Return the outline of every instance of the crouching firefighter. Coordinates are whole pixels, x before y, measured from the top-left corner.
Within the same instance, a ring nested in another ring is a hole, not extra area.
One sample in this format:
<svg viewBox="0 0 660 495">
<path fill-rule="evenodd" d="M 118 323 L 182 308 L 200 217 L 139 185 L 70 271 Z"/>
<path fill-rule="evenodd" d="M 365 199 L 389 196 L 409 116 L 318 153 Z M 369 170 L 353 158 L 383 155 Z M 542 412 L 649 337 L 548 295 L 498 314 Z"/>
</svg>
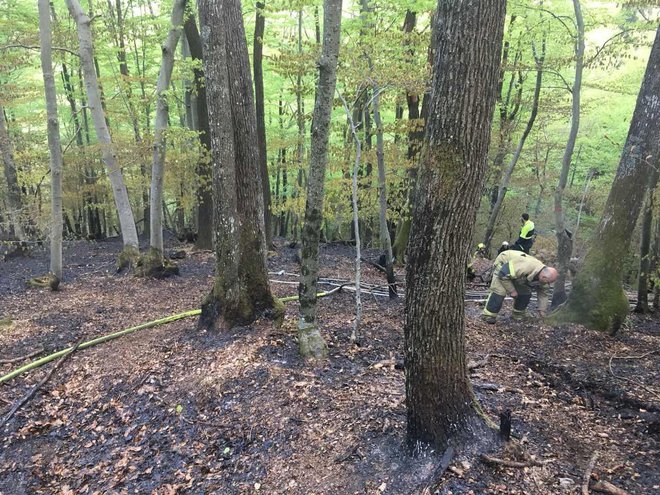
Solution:
<svg viewBox="0 0 660 495">
<path fill-rule="evenodd" d="M 494 262 L 492 279 L 490 291 L 482 317 L 488 323 L 494 324 L 507 294 L 514 298 L 514 304 L 512 318 L 517 319 L 524 319 L 527 307 L 530 301 L 533 289 L 537 290 L 539 315 L 544 316 L 548 306 L 549 284 L 553 283 L 557 277 L 556 269 L 546 266 L 534 257 L 519 251 L 507 250 L 498 255 Z"/>
</svg>

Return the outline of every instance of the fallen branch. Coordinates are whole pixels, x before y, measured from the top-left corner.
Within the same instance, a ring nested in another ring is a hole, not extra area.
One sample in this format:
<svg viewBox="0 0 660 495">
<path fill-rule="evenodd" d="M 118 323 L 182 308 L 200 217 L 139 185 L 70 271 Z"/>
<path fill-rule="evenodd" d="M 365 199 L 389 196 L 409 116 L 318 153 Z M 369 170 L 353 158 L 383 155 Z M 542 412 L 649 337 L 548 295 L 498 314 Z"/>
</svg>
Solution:
<svg viewBox="0 0 660 495">
<path fill-rule="evenodd" d="M 71 355 L 79 348 L 83 341 L 82 336 L 75 345 L 63 355 L 45 377 L 32 388 L 29 393 L 16 403 L 11 409 L 0 424 L 0 428 L 4 427 L 13 417 L 17 411 L 33 398 L 41 387 L 42 387 Z"/>
<path fill-rule="evenodd" d="M 498 384 L 485 382 L 487 383 L 473 383 L 473 386 L 482 390 L 486 390 L 500 392 L 504 392 L 522 394 L 524 393 L 522 389 L 508 387 Z"/>
<path fill-rule="evenodd" d="M 489 354 L 486 354 L 484 358 L 482 360 L 476 361 L 469 361 L 467 365 L 467 370 L 472 370 L 485 365 L 488 363 L 490 356 Z"/>
<path fill-rule="evenodd" d="M 592 456 L 585 472 L 582 487 L 582 495 L 589 495 L 589 482 L 599 453 L 596 450 Z"/>
<path fill-rule="evenodd" d="M 598 481 L 591 486 L 592 490 L 609 495 L 628 495 L 628 492 L 606 481 Z"/>
<path fill-rule="evenodd" d="M 498 458 L 484 454 L 483 453 L 480 457 L 481 460 L 487 464 L 496 465 L 513 468 L 540 467 L 552 460 L 545 461 L 541 461 L 533 459 L 530 459 L 527 461 L 522 462 L 518 461 L 511 461 Z"/>
<path fill-rule="evenodd" d="M 25 360 L 36 356 L 44 352 L 44 348 L 41 348 L 27 355 L 22 356 L 14 358 L 2 359 L 0 359 L 0 364 L 11 364 Z"/>
</svg>

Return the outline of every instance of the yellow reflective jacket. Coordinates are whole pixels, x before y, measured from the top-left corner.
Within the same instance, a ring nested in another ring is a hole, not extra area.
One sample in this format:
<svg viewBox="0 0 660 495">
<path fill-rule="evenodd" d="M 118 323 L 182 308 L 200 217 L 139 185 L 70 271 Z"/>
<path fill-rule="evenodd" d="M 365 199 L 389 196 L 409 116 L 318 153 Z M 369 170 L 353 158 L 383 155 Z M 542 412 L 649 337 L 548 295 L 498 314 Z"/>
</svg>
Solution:
<svg viewBox="0 0 660 495">
<path fill-rule="evenodd" d="M 509 294 L 515 290 L 514 280 L 516 284 L 522 284 L 537 291 L 538 299 L 538 309 L 543 312 L 547 310 L 549 299 L 549 286 L 539 282 L 538 275 L 545 266 L 542 262 L 532 256 L 519 251 L 508 250 L 503 252 L 495 258 L 493 276 L 497 276 Z"/>
<path fill-rule="evenodd" d="M 531 220 L 527 220 L 523 225 L 520 231 L 519 236 L 521 238 L 527 240 L 532 238 L 535 233 L 535 225 Z"/>
</svg>

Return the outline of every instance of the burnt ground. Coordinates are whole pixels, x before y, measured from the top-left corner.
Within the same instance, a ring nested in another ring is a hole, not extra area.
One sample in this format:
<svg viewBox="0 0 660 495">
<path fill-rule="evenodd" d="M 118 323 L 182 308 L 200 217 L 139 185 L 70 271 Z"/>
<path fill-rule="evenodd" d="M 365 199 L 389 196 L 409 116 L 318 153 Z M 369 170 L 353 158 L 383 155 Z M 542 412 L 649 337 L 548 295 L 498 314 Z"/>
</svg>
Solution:
<svg viewBox="0 0 660 495">
<path fill-rule="evenodd" d="M 30 402 L 0 432 L 0 494 L 85 494 L 89 493 L 204 494 L 283 493 L 300 494 L 531 494 L 580 493 L 591 454 L 599 452 L 592 475 L 637 495 L 659 492 L 658 457 L 660 389 L 658 385 L 660 319 L 633 315 L 618 336 L 611 337 L 576 326 L 550 327 L 536 323 L 515 323 L 505 318 L 493 327 L 478 321 L 479 304 L 466 303 L 468 359 L 484 363 L 471 372 L 476 394 L 491 418 L 509 408 L 517 447 L 496 450 L 490 454 L 509 460 L 531 455 L 543 466 L 519 468 L 494 467 L 460 451 L 440 479 L 434 474 L 440 457 L 432 452 L 412 460 L 403 450 L 405 431 L 404 375 L 399 366 L 403 352 L 403 303 L 363 294 L 364 311 L 359 347 L 348 342 L 354 315 L 354 293 L 342 292 L 320 300 L 320 319 L 330 347 L 330 359 L 312 367 L 297 357 L 295 303 L 288 303 L 285 324 L 279 329 L 264 321 L 224 334 L 198 332 L 194 317 L 142 331 L 75 353 Z M 0 312 L 13 318 L 13 325 L 0 327 L 0 359 L 22 356 L 42 347 L 48 353 L 86 339 L 197 307 L 212 285 L 212 254 L 187 252 L 179 277 L 157 280 L 115 274 L 113 263 L 120 246 L 116 241 L 97 243 L 76 242 L 65 245 L 66 279 L 57 293 L 25 288 L 25 280 L 47 270 L 47 253 L 42 249 L 0 264 Z M 279 297 L 296 293 L 295 250 L 282 246 L 268 262 L 273 273 L 273 289 Z M 322 277 L 352 279 L 352 249 L 346 246 L 326 245 L 322 251 Z M 50 370 L 52 363 L 0 385 L 0 411 L 2 415 Z M 363 263 L 365 281 L 382 285 L 382 274 Z M 19 363 L 0 365 L 0 375 L 13 370 Z"/>
</svg>

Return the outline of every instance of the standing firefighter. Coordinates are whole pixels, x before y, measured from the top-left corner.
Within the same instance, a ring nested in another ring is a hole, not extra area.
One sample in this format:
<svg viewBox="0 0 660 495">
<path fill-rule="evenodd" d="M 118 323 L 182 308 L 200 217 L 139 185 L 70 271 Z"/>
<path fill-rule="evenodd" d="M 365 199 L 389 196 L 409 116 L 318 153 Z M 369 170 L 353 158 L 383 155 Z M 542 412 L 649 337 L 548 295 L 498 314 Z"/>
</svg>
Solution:
<svg viewBox="0 0 660 495">
<path fill-rule="evenodd" d="M 538 305 L 539 313 L 543 316 L 548 308 L 548 293 L 549 285 L 557 279 L 557 272 L 554 268 L 546 266 L 535 258 L 519 251 L 507 250 L 496 257 L 494 264 L 493 277 L 491 282 L 490 291 L 482 317 L 488 323 L 494 324 L 503 302 L 507 294 L 514 298 L 514 306 L 512 318 L 517 319 L 523 319 L 532 294 L 532 289 L 536 289 L 538 296 Z"/>
<path fill-rule="evenodd" d="M 528 213 L 522 213 L 521 220 L 522 226 L 518 238 L 515 242 L 513 248 L 528 254 L 533 244 L 536 235 L 534 222 L 530 221 Z"/>
</svg>

